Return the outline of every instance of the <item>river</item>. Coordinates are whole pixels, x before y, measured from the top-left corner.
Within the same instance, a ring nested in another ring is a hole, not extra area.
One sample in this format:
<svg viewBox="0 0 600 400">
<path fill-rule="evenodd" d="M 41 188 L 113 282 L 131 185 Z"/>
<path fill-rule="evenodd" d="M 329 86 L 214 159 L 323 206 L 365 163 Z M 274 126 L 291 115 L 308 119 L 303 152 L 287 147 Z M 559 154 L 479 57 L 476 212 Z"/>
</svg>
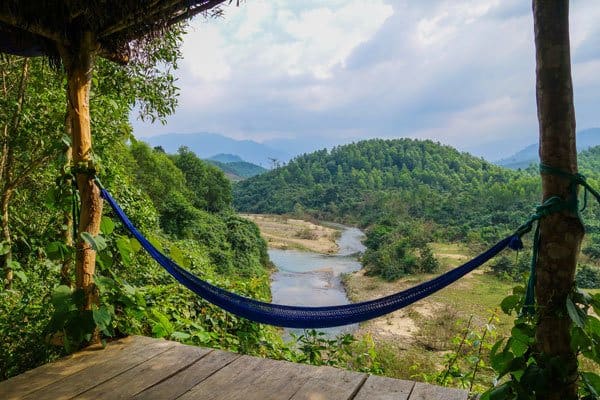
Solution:
<svg viewBox="0 0 600 400">
<path fill-rule="evenodd" d="M 341 231 L 341 235 L 337 241 L 339 248 L 338 254 L 332 255 L 325 255 L 307 251 L 270 249 L 268 254 L 278 270 L 272 275 L 271 291 L 274 303 L 291 305 L 322 306 L 345 304 L 349 302 L 341 281 L 341 274 L 359 270 L 361 266 L 357 258 L 357 254 L 363 252 L 365 248 L 361 241 L 364 237 L 364 233 L 359 229 L 336 224 L 327 224 Z M 354 324 L 341 327 L 319 329 L 329 336 L 334 336 L 341 333 L 352 333 L 358 326 Z M 300 335 L 303 330 L 293 329 L 285 329 L 284 337 L 289 338 L 290 331 Z"/>
</svg>

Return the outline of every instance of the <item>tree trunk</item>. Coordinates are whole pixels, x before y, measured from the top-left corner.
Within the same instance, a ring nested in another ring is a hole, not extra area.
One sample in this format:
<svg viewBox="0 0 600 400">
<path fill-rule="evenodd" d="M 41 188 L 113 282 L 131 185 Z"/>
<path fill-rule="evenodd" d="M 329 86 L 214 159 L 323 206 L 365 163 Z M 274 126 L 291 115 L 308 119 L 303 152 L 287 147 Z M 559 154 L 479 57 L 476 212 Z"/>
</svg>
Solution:
<svg viewBox="0 0 600 400">
<path fill-rule="evenodd" d="M 63 237 L 65 245 L 70 249 L 72 249 L 74 245 L 73 236 L 73 217 L 72 210 L 65 210 L 63 214 Z M 61 271 L 61 283 L 72 288 L 72 280 L 71 275 L 73 260 L 69 254 L 62 262 Z M 65 121 L 65 130 L 68 136 L 72 141 L 72 125 L 68 102 L 67 103 L 67 115 Z M 65 167 L 70 168 L 72 161 L 72 147 L 69 145 L 66 149 L 64 154 L 65 158 Z M 65 180 L 62 184 L 66 187 L 72 187 L 73 182 L 71 178 Z"/>
<path fill-rule="evenodd" d="M 93 175 L 84 171 L 93 168 L 91 131 L 90 124 L 89 99 L 94 53 L 98 47 L 91 32 L 82 32 L 81 36 L 72 41 L 73 45 L 68 48 L 61 48 L 61 56 L 67 72 L 67 79 L 69 110 L 72 126 L 72 150 L 73 164 L 80 170 L 76 175 L 77 186 L 80 194 L 81 202 L 80 222 L 78 228 L 78 233 L 87 232 L 94 236 L 98 235 L 102 211 L 102 202 L 99 189 L 95 184 Z M 93 280 L 95 269 L 95 252 L 88 243 L 78 238 L 76 245 L 76 261 L 75 265 L 76 281 L 76 288 L 84 291 L 85 297 L 84 309 L 90 309 L 99 300 Z"/>
<path fill-rule="evenodd" d="M 538 362 L 545 367 L 549 367 L 549 359 L 557 360 L 563 371 L 554 371 L 548 382 L 548 393 L 537 398 L 567 400 L 576 398 L 577 362 L 576 355 L 570 348 L 570 331 L 572 323 L 565 309 L 567 297 L 573 288 L 576 263 L 583 234 L 583 228 L 577 216 L 568 210 L 543 218 L 540 222 L 540 246 L 537 266 L 536 298 L 539 309 L 539 319 L 536 332 L 536 342 L 539 353 Z M 569 0 L 533 0 L 536 54 L 536 81 L 540 144 L 539 150 L 541 163 L 573 173 L 577 173 L 577 159 L 575 129 L 575 117 L 570 60 L 569 27 L 568 18 Z M 563 177 L 541 174 L 544 201 L 551 196 L 560 196 L 564 201 L 573 195 L 570 191 L 570 180 Z"/>
<path fill-rule="evenodd" d="M 17 94 L 17 103 L 9 126 L 4 126 L 4 140 L 2 156 L 2 174 L 3 184 L 2 193 L 0 197 L 0 209 L 2 220 L 1 224 L 2 238 L 8 248 L 3 260 L 3 266 L 5 278 L 4 287 L 9 290 L 12 286 L 14 276 L 12 268 L 12 239 L 9 222 L 9 211 L 10 201 L 14 190 L 15 184 L 13 180 L 14 170 L 14 150 L 10 140 L 18 135 L 21 114 L 25 98 L 25 94 L 29 72 L 29 60 L 24 59 Z M 7 90 L 5 78 L 3 75 L 3 92 L 7 95 Z"/>
<path fill-rule="evenodd" d="M 8 247 L 7 252 L 4 256 L 3 264 L 5 271 L 5 289 L 11 289 L 14 278 L 12 267 L 11 268 L 12 260 L 12 238 L 9 223 L 9 206 L 13 191 L 11 188 L 7 188 L 5 187 L 0 198 L 0 207 L 2 220 L 1 224 L 2 234 L 2 239 Z"/>
</svg>

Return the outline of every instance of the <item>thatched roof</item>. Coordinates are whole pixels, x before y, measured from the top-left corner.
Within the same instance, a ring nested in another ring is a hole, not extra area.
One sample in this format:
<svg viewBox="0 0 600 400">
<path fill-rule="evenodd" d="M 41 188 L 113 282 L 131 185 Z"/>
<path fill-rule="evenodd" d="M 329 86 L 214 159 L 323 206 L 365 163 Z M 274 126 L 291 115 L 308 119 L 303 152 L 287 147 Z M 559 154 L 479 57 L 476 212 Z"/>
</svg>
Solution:
<svg viewBox="0 0 600 400">
<path fill-rule="evenodd" d="M 72 44 L 74 36 L 83 31 L 93 32 L 99 46 L 98 55 L 122 63 L 128 62 L 132 50 L 130 45 L 132 41 L 160 35 L 170 26 L 200 13 L 204 13 L 209 16 L 219 16 L 222 12 L 220 5 L 228 0 L 1 0 L 0 5 L 0 52 L 26 56 L 35 56 L 44 55 L 54 58 L 58 54 L 57 49 L 59 45 L 67 47 Z"/>
</svg>

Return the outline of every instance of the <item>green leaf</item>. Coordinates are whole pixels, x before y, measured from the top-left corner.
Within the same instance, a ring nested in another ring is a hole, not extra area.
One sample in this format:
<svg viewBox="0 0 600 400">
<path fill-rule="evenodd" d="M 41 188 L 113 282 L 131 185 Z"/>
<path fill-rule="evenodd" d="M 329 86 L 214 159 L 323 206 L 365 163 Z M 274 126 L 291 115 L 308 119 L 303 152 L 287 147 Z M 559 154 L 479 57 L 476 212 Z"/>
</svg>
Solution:
<svg viewBox="0 0 600 400">
<path fill-rule="evenodd" d="M 501 400 L 512 399 L 513 397 L 512 395 L 511 384 L 510 382 L 506 382 L 492 389 L 489 393 L 489 399 L 492 400 Z"/>
<path fill-rule="evenodd" d="M 65 135 L 62 136 L 61 140 L 64 145 L 68 147 L 70 147 L 72 143 L 71 138 L 70 136 L 65 134 Z"/>
<path fill-rule="evenodd" d="M 600 336 L 600 322 L 597 318 L 592 315 L 588 315 L 586 318 L 586 331 L 593 334 Z"/>
<path fill-rule="evenodd" d="M 130 244 L 131 248 L 134 253 L 139 251 L 143 248 L 142 247 L 138 240 L 134 238 L 130 238 Z"/>
<path fill-rule="evenodd" d="M 56 309 L 66 310 L 72 305 L 72 301 L 71 297 L 72 293 L 71 288 L 65 285 L 61 285 L 56 287 L 53 292 L 51 298 L 51 302 Z"/>
<path fill-rule="evenodd" d="M 107 247 L 107 244 L 105 240 L 102 236 L 98 235 L 94 237 L 88 232 L 82 232 L 80 235 L 82 239 L 90 245 L 94 251 L 99 252 L 103 250 Z"/>
<path fill-rule="evenodd" d="M 14 270 L 13 272 L 14 276 L 15 276 L 20 279 L 22 283 L 27 283 L 28 281 L 28 279 L 26 275 L 23 271 L 19 270 Z"/>
<path fill-rule="evenodd" d="M 189 334 L 184 332 L 180 332 L 176 331 L 171 334 L 171 338 L 175 340 L 180 340 L 180 341 L 189 339 L 192 336 Z"/>
<path fill-rule="evenodd" d="M 590 393 L 592 395 L 596 398 L 600 397 L 600 376 L 592 372 L 582 372 L 581 375 L 584 384 Z"/>
<path fill-rule="evenodd" d="M 515 294 L 507 296 L 503 299 L 500 305 L 502 310 L 505 314 L 510 315 L 513 310 L 517 307 L 520 302 L 521 298 L 521 296 Z"/>
<path fill-rule="evenodd" d="M 96 325 L 100 330 L 104 330 L 107 326 L 108 327 L 111 321 L 111 314 L 107 308 L 107 307 L 103 306 L 99 308 L 94 310 L 93 309 L 92 316 L 93 314 L 93 319 L 96 324 Z"/>
<path fill-rule="evenodd" d="M 107 252 L 102 252 L 98 254 L 97 260 L 98 262 L 104 270 L 110 269 L 112 267 L 113 263 L 113 257 L 111 252 L 105 251 Z"/>
<path fill-rule="evenodd" d="M 585 356 L 589 358 L 593 355 L 592 346 L 592 342 L 590 338 L 583 329 L 577 327 L 573 327 L 571 331 L 571 348 L 577 353 L 581 352 Z"/>
<path fill-rule="evenodd" d="M 173 326 L 166 315 L 155 309 L 152 309 L 151 313 L 152 331 L 155 337 L 167 337 L 171 335 L 174 330 Z"/>
<path fill-rule="evenodd" d="M 45 252 L 51 260 L 64 260 L 69 252 L 68 247 L 64 243 L 57 241 L 49 243 L 45 248 Z"/>
<path fill-rule="evenodd" d="M 116 286 L 116 284 L 114 280 L 110 278 L 102 276 L 96 276 L 95 279 L 95 283 L 98 288 L 102 293 L 107 292 L 114 289 Z"/>
<path fill-rule="evenodd" d="M 534 331 L 528 326 L 522 324 L 514 327 L 511 331 L 511 338 L 509 339 L 510 347 L 516 357 L 520 357 L 525 354 L 529 347 L 534 341 Z"/>
<path fill-rule="evenodd" d="M 161 243 L 156 237 L 150 236 L 148 239 L 151 244 L 158 250 L 161 252 L 164 252 L 164 249 Z"/>
<path fill-rule="evenodd" d="M 170 255 L 171 259 L 181 266 L 184 266 L 185 261 L 183 253 L 177 246 L 172 246 L 170 249 Z"/>
<path fill-rule="evenodd" d="M 105 235 L 109 235 L 114 231 L 115 227 L 115 223 L 109 217 L 103 216 L 102 217 L 100 227 L 101 232 Z"/>
<path fill-rule="evenodd" d="M 569 296 L 566 302 L 567 311 L 571 319 L 575 325 L 581 328 L 584 328 L 587 316 L 584 313 L 572 300 Z"/>
<path fill-rule="evenodd" d="M 132 260 L 132 255 L 131 242 L 127 237 L 121 236 L 116 239 L 116 245 L 122 260 L 125 265 L 130 265 Z"/>
<path fill-rule="evenodd" d="M 0 255 L 5 255 L 9 252 L 11 247 L 10 244 L 5 241 L 1 241 L 3 242 L 0 242 Z"/>
<path fill-rule="evenodd" d="M 22 270 L 21 264 L 18 261 L 14 260 L 10 260 L 9 264 L 8 265 L 13 271 L 13 272 Z"/>
</svg>

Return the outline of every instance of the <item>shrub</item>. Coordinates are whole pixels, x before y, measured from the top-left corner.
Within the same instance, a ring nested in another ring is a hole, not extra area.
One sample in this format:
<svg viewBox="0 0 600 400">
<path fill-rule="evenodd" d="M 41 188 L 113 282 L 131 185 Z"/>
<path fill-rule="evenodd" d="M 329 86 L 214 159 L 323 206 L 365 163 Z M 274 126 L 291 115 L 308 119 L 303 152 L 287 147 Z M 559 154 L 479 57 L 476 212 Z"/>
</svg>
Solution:
<svg viewBox="0 0 600 400">
<path fill-rule="evenodd" d="M 592 289 L 596 289 L 600 288 L 600 269 L 592 267 L 586 264 L 579 267 L 575 278 L 577 286 L 581 288 Z"/>
<path fill-rule="evenodd" d="M 439 264 L 438 260 L 434 256 L 433 252 L 429 245 L 425 244 L 424 246 L 420 248 L 420 261 L 419 259 L 420 268 L 422 272 L 431 273 L 435 272 L 439 270 Z"/>
<path fill-rule="evenodd" d="M 495 258 L 495 259 L 491 264 L 491 268 L 493 273 L 503 279 L 517 281 L 522 281 L 530 268 L 531 252 L 524 252 L 516 257 L 515 256 L 503 255 Z"/>
<path fill-rule="evenodd" d="M 584 254 L 595 260 L 600 260 L 600 241 L 598 237 L 599 236 L 593 235 L 591 236 L 590 237 L 590 243 L 585 246 L 582 250 L 583 254 Z"/>
<path fill-rule="evenodd" d="M 306 227 L 296 232 L 294 236 L 297 238 L 309 240 L 314 240 L 318 239 L 318 236 L 316 232 L 308 227 Z"/>
</svg>

